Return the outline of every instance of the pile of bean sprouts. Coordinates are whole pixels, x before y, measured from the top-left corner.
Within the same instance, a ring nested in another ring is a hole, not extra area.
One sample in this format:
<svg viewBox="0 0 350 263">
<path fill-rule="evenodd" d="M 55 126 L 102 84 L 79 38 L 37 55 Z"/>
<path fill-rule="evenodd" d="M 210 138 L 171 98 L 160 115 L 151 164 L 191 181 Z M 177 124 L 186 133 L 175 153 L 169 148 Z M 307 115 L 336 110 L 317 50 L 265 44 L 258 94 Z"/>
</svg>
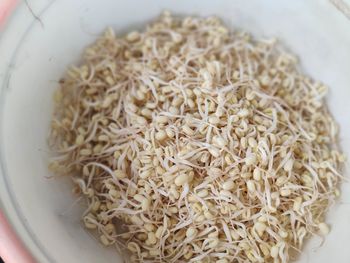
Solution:
<svg viewBox="0 0 350 263">
<path fill-rule="evenodd" d="M 257 40 L 240 31 L 230 31 L 218 18 L 176 17 L 166 12 L 142 31 L 134 31 L 122 36 L 116 36 L 110 28 L 91 46 L 86 49 L 81 65 L 71 67 L 60 81 L 60 86 L 54 97 L 56 103 L 49 144 L 58 155 L 49 165 L 55 173 L 71 175 L 76 185 L 74 191 L 86 197 L 88 207 L 83 216 L 83 224 L 98 236 L 103 244 L 130 251 L 131 262 L 214 262 L 218 263 L 241 262 L 291 262 L 300 251 L 305 240 L 312 235 L 326 235 L 330 229 L 325 220 L 325 212 L 339 195 L 338 184 L 341 178 L 340 169 L 344 156 L 337 147 L 338 126 L 328 111 L 324 101 L 328 87 L 300 73 L 296 57 L 286 52 L 273 40 Z"/>
</svg>

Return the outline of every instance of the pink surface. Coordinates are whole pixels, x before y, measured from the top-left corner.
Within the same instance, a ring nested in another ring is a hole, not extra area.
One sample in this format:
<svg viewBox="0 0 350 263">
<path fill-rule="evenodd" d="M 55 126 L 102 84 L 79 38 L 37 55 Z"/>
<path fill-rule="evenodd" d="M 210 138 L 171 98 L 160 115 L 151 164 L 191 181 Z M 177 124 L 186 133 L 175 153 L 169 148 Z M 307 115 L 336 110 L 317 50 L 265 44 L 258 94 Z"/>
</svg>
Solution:
<svg viewBox="0 0 350 263">
<path fill-rule="evenodd" d="M 6 19 L 10 14 L 14 8 L 17 3 L 17 0 L 0 0 L 0 28 L 3 26 L 6 20 Z"/>
<path fill-rule="evenodd" d="M 35 261 L 26 249 L 18 238 L 3 214 L 2 214 L 0 210 L 0 255 L 6 263 L 34 263 Z"/>
<path fill-rule="evenodd" d="M 6 263 L 34 263 L 35 261 L 19 239 L 16 235 L 12 228 L 5 217 L 0 210 L 0 255 Z M 6 20 L 13 10 L 17 4 L 17 0 L 0 0 L 0 29 L 5 25 Z"/>
</svg>

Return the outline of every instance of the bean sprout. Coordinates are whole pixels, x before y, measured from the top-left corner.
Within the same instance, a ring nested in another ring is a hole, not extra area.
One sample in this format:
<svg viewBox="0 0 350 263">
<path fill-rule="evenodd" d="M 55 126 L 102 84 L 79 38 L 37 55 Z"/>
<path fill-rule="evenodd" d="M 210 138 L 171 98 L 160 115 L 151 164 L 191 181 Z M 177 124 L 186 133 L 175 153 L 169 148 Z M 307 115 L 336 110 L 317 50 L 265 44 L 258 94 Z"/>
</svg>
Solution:
<svg viewBox="0 0 350 263">
<path fill-rule="evenodd" d="M 338 184 L 341 178 L 340 167 L 345 158 L 337 146 L 338 127 L 328 111 L 324 101 L 328 87 L 300 73 L 296 57 L 284 51 L 275 40 L 255 40 L 244 32 L 228 30 L 216 17 L 201 18 L 189 17 L 182 19 L 165 12 L 160 18 L 151 24 L 142 32 L 134 31 L 118 38 L 110 28 L 84 52 L 83 64 L 69 69 L 54 97 L 56 104 L 49 144 L 60 155 L 51 162 L 50 169 L 59 174 L 69 174 L 88 203 L 88 209 L 83 215 L 83 222 L 87 228 L 97 233 L 104 245 L 127 249 L 131 254 L 131 262 L 275 262 L 291 262 L 307 238 L 318 233 L 325 236 L 331 229 L 325 222 L 326 211 L 339 195 Z"/>
</svg>

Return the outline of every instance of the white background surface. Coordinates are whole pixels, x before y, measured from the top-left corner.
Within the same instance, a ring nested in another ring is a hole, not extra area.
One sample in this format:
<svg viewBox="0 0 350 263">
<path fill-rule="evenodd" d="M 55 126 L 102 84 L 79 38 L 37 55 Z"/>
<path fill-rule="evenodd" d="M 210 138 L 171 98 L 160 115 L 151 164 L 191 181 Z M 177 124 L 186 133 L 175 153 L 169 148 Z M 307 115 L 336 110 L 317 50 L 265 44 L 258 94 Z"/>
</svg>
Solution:
<svg viewBox="0 0 350 263">
<path fill-rule="evenodd" d="M 68 65 L 78 60 L 84 46 L 94 41 L 106 26 L 112 26 L 119 32 L 125 32 L 135 27 L 140 28 L 163 10 L 168 9 L 176 14 L 201 15 L 217 15 L 223 18 L 229 26 L 246 30 L 257 36 L 277 36 L 287 47 L 301 58 L 302 68 L 314 78 L 321 80 L 330 86 L 329 104 L 333 113 L 341 126 L 341 145 L 350 157 L 350 86 L 350 22 L 330 2 L 323 0 L 319 1 L 241 0 L 179 0 L 175 1 L 167 0 L 126 1 L 116 0 L 95 1 L 91 0 L 62 0 L 58 1 L 39 0 L 28 2 L 34 13 L 39 15 L 42 22 L 34 21 L 32 15 L 24 4 L 16 12 L 0 39 L 1 135 L 0 146 L 1 150 L 0 203 L 21 237 L 40 262 L 119 262 L 114 251 L 103 249 L 79 224 L 79 212 L 67 211 L 74 200 L 72 195 L 68 178 L 58 180 L 48 179 L 46 142 L 48 127 L 52 109 L 52 92 L 57 87 L 56 83 Z M 322 247 L 316 248 L 321 241 L 310 242 L 299 262 L 322 263 L 331 262 L 350 263 L 350 188 L 347 182 L 342 189 L 343 194 L 339 204 L 330 210 L 328 220 L 333 228 Z"/>
</svg>

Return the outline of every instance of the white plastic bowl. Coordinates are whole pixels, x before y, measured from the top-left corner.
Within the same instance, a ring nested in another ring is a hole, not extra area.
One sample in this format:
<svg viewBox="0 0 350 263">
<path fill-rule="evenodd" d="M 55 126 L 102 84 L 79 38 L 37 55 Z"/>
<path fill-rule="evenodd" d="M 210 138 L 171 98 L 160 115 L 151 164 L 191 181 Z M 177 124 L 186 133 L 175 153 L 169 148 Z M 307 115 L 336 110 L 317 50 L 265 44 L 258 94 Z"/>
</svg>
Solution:
<svg viewBox="0 0 350 263">
<path fill-rule="evenodd" d="M 48 179 L 47 161 L 48 157 L 46 142 L 52 109 L 52 94 L 57 86 L 57 81 L 70 64 L 78 61 L 84 47 L 93 42 L 100 33 L 108 26 L 114 27 L 117 32 L 125 32 L 133 28 L 141 28 L 165 9 L 184 15 L 217 15 L 223 18 L 229 25 L 246 30 L 257 36 L 277 36 L 292 51 L 300 56 L 303 70 L 315 78 L 323 81 L 330 86 L 329 105 L 334 115 L 341 125 L 341 145 L 350 157 L 350 101 L 350 21 L 327 0 L 296 1 L 226 0 L 155 0 L 137 1 L 105 0 L 101 1 L 85 0 L 62 0 L 58 1 L 42 0 L 28 1 L 30 9 L 23 3 L 16 10 L 0 39 L 1 135 L 0 207 L 12 225 L 17 235 L 38 262 L 87 262 L 123 262 L 113 249 L 104 248 L 81 226 L 79 206 L 69 210 L 74 198 L 71 193 L 71 185 L 69 178 L 55 179 Z M 332 230 L 322 247 L 317 248 L 321 242 L 319 238 L 309 243 L 299 262 L 320 263 L 332 262 L 345 263 L 350 262 L 350 187 L 346 182 L 342 189 L 342 197 L 338 205 L 329 212 L 328 222 L 332 225 Z M 33 17 L 33 13 L 39 17 L 40 21 Z M 29 262 L 22 258 L 23 262 Z"/>
</svg>

